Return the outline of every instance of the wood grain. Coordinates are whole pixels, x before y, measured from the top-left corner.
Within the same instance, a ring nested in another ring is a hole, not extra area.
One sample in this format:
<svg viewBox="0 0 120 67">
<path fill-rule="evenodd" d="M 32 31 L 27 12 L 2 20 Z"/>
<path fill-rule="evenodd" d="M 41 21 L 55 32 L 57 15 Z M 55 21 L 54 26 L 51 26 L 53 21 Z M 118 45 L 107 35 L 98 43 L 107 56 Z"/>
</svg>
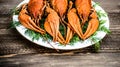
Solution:
<svg viewBox="0 0 120 67">
<path fill-rule="evenodd" d="M 105 9 L 106 12 L 111 13 L 120 13 L 120 5 L 119 0 L 94 0 L 95 2 L 99 2 L 102 8 Z M 6 16 L 10 15 L 10 13 L 11 9 L 12 9 L 18 5 L 19 3 L 23 1 L 24 0 L 0 0 L 0 15 L 8 15 Z"/>
<path fill-rule="evenodd" d="M 7 56 L 9 58 L 1 58 L 0 63 L 1 63 L 0 66 L 9 67 L 7 66 L 14 67 L 20 67 L 18 66 L 23 67 L 120 67 L 120 61 L 119 56 L 120 58 L 120 53 L 101 53 L 93 54 L 95 53 L 89 54 L 91 53 L 87 54 L 89 53 L 85 54 L 82 53 L 78 54 L 70 55 L 64 54 L 66 55 L 56 54 L 33 54 L 19 55 L 15 55 L 15 54 Z"/>
<path fill-rule="evenodd" d="M 110 21 L 110 29 L 112 33 L 111 34 L 106 36 L 102 41 L 100 51 L 99 49 L 98 53 L 92 53 L 93 51 L 93 47 L 91 46 L 83 49 L 67 51 L 62 51 L 57 52 L 53 49 L 46 48 L 33 43 L 27 40 L 19 34 L 16 30 L 17 29 L 9 29 L 10 25 L 11 17 L 11 9 L 12 9 L 18 5 L 22 0 L 0 0 L 0 67 L 120 67 L 120 29 L 120 1 L 118 0 L 94 0 L 95 2 L 99 2 L 101 6 L 108 14 Z"/>
</svg>

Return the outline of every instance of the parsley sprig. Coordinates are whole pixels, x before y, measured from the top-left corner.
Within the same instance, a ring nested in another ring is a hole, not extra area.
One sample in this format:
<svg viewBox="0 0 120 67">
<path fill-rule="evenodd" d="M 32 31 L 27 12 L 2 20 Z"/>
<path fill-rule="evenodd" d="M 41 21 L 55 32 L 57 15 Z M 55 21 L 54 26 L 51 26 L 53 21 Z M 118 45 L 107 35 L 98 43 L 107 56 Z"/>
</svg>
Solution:
<svg viewBox="0 0 120 67">
<path fill-rule="evenodd" d="M 40 40 L 38 39 L 42 36 L 40 34 L 32 30 L 28 29 L 25 31 L 25 34 L 32 38 L 32 40 Z"/>
<path fill-rule="evenodd" d="M 10 13 L 11 11 L 11 15 L 18 15 L 21 9 L 22 8 L 18 8 L 14 7 L 15 8 L 11 9 Z"/>
<path fill-rule="evenodd" d="M 20 22 L 18 21 L 11 21 L 10 23 L 10 27 L 8 28 L 15 28 L 15 27 L 20 25 Z"/>
<path fill-rule="evenodd" d="M 93 52 L 98 52 L 100 49 L 100 42 L 98 42 L 93 45 L 92 46 L 93 48 Z"/>
</svg>

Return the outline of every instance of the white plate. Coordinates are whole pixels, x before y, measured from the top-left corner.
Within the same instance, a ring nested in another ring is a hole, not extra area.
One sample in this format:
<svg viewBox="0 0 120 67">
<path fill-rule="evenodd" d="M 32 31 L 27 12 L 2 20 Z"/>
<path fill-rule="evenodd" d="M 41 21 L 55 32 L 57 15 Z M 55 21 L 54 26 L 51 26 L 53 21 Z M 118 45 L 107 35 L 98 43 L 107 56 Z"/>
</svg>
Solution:
<svg viewBox="0 0 120 67">
<path fill-rule="evenodd" d="M 17 26 L 16 28 L 19 33 L 24 37 L 30 41 L 39 45 L 50 48 L 54 48 L 53 47 L 57 49 L 64 50 L 70 50 L 84 48 L 92 45 L 98 42 L 99 40 L 95 42 L 91 40 L 91 37 L 90 37 L 87 39 L 86 40 L 77 42 L 72 45 L 60 46 L 60 44 L 59 43 L 55 43 L 51 41 L 51 43 L 50 41 L 51 45 L 46 42 L 43 42 L 42 39 L 44 38 L 39 38 L 39 40 L 34 40 L 33 42 L 32 38 L 26 35 L 25 34 L 26 29 L 27 30 L 24 26 L 20 25 L 21 26 Z M 104 31 L 96 31 L 96 33 L 97 33 L 95 37 L 99 38 L 100 40 L 104 38 L 106 34 Z M 102 24 L 109 29 L 109 20 L 107 15 L 106 17 L 104 16 L 98 19 L 106 20 L 106 23 Z M 95 8 L 96 11 L 101 11 L 102 13 L 106 13 L 101 7 L 97 5 Z M 20 21 L 18 19 L 18 15 L 13 15 L 13 21 Z M 24 1 L 20 3 L 17 7 L 20 7 L 22 4 L 27 3 L 30 1 L 28 0 L 24 0 Z M 95 4 L 95 2 L 92 2 L 92 4 Z"/>
</svg>

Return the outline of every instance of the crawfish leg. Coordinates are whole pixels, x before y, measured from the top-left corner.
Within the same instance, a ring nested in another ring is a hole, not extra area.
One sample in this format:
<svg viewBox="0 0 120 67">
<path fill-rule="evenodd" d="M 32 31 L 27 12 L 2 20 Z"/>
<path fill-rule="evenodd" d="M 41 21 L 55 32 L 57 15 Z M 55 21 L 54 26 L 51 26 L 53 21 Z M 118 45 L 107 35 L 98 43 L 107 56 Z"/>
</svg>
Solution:
<svg viewBox="0 0 120 67">
<path fill-rule="evenodd" d="M 79 15 L 82 21 L 82 28 L 87 20 L 88 22 L 88 16 L 89 18 L 90 11 L 92 7 L 91 6 L 91 0 L 76 0 L 75 3 L 75 5 L 77 9 Z"/>
<path fill-rule="evenodd" d="M 30 24 L 35 28 L 41 31 L 42 35 L 43 33 L 44 35 L 45 31 L 39 27 L 30 19 L 29 20 Z"/>
<path fill-rule="evenodd" d="M 88 23 L 88 26 L 86 32 L 85 31 L 84 36 L 86 36 L 89 32 L 92 27 L 92 23 Z"/>
<path fill-rule="evenodd" d="M 92 19 L 89 23 L 87 30 L 84 35 L 84 39 L 85 39 L 92 35 L 97 29 L 99 25 L 99 21 L 96 19 Z"/>
<path fill-rule="evenodd" d="M 65 44 L 65 40 L 60 32 L 58 34 L 58 40 L 61 44 Z"/>
<path fill-rule="evenodd" d="M 33 24 L 32 26 L 29 22 L 28 24 L 29 20 L 21 20 L 23 21 L 20 20 L 21 24 L 27 28 L 33 30 L 37 32 L 42 33 L 42 32 L 34 27 L 33 28 Z M 19 18 L 19 19 L 23 19 L 22 18 L 20 15 Z"/>
<path fill-rule="evenodd" d="M 68 44 L 72 38 L 73 36 L 73 31 L 69 28 L 71 27 L 67 27 L 67 33 L 66 40 L 66 44 Z"/>
<path fill-rule="evenodd" d="M 74 30 L 79 36 L 79 37 L 83 39 L 83 35 L 80 23 L 79 19 L 76 13 L 76 10 L 74 8 L 69 11 L 67 17 L 68 15 L 68 21 L 71 26 Z"/>
<path fill-rule="evenodd" d="M 41 34 L 45 33 L 45 31 L 40 29 L 33 21 L 30 16 L 25 13 L 28 13 L 26 9 L 26 5 L 23 5 L 21 11 L 20 11 L 18 19 L 20 20 L 21 24 L 22 24 L 27 28 L 32 29 L 30 30 L 35 30 L 36 32 L 40 32 Z"/>
<path fill-rule="evenodd" d="M 49 22 L 45 22 L 44 26 L 47 32 L 52 36 L 53 36 L 53 33 L 51 28 Z M 57 39 L 60 43 L 64 44 L 64 40 L 65 41 L 63 37 L 60 32 L 58 32 L 58 37 Z"/>
<path fill-rule="evenodd" d="M 58 32 L 59 26 L 59 24 L 54 24 L 56 23 L 49 22 L 50 26 L 51 30 L 52 28 L 53 37 L 53 41 L 56 41 L 57 39 Z"/>
<path fill-rule="evenodd" d="M 89 22 L 88 27 L 84 35 L 84 39 L 88 38 L 90 36 L 94 33 L 95 33 L 95 32 L 97 29 L 99 25 L 99 23 L 96 12 L 95 13 L 95 9 L 94 12 L 89 16 L 92 18 Z"/>
<path fill-rule="evenodd" d="M 59 17 L 64 17 L 62 16 L 66 13 L 68 4 L 68 0 L 50 0 L 51 4 L 51 5 L 56 12 L 61 16 Z"/>
<path fill-rule="evenodd" d="M 69 5 L 68 12 L 70 11 L 73 5 L 73 2 L 71 1 L 69 1 Z"/>
</svg>

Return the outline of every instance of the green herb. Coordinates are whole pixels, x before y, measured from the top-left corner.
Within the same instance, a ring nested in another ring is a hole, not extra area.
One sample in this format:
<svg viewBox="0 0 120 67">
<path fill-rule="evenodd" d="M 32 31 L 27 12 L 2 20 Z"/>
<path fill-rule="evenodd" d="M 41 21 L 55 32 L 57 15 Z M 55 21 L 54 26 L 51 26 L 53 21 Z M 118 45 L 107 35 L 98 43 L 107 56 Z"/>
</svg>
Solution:
<svg viewBox="0 0 120 67">
<path fill-rule="evenodd" d="M 45 18 L 42 18 L 40 21 L 40 28 L 44 29 L 44 26 Z"/>
<path fill-rule="evenodd" d="M 86 22 L 83 27 L 82 29 L 83 33 L 85 33 L 87 29 L 88 25 L 88 22 Z"/>
<path fill-rule="evenodd" d="M 10 28 L 15 28 L 15 27 L 20 25 L 20 22 L 18 21 L 11 21 L 10 24 Z"/>
<path fill-rule="evenodd" d="M 106 20 L 100 20 L 100 22 L 99 20 L 101 26 L 103 24 L 106 23 Z"/>
<path fill-rule="evenodd" d="M 103 31 L 107 33 L 108 34 L 112 33 L 111 32 L 107 27 L 103 26 L 99 26 L 98 30 L 101 31 Z"/>
<path fill-rule="evenodd" d="M 67 45 L 64 45 L 60 43 L 59 43 L 58 47 L 59 46 L 65 47 Z"/>
<path fill-rule="evenodd" d="M 52 38 L 48 33 L 43 35 L 39 33 L 29 29 L 28 28 L 25 32 L 25 34 L 32 38 L 33 42 L 35 40 L 39 40 L 40 37 L 43 38 L 44 43 L 47 39 L 48 41 L 52 40 Z M 49 38 L 49 39 L 48 40 L 48 38 Z"/>
<path fill-rule="evenodd" d="M 10 23 L 10 28 L 15 28 L 15 27 L 20 25 L 20 22 L 18 21 L 13 21 L 13 19 Z M 11 10 L 11 15 L 18 15 L 20 11 L 20 9 L 14 8 Z"/>
<path fill-rule="evenodd" d="M 64 29 L 63 25 L 59 25 L 59 30 L 63 37 L 64 36 L 66 35 Z"/>
<path fill-rule="evenodd" d="M 33 42 L 35 40 L 39 40 L 39 39 L 41 36 L 41 34 L 29 29 L 28 28 L 25 32 L 25 34 L 32 38 Z"/>
<path fill-rule="evenodd" d="M 100 49 L 100 42 L 95 43 L 93 46 L 92 46 L 94 50 L 94 52 L 98 52 Z"/>
<path fill-rule="evenodd" d="M 104 13 L 100 10 L 95 11 L 97 12 L 98 18 L 105 17 L 107 16 L 107 13 Z"/>
<path fill-rule="evenodd" d="M 11 15 L 18 15 L 20 11 L 20 8 L 16 8 L 16 7 L 12 9 L 11 10 Z"/>
<path fill-rule="evenodd" d="M 82 29 L 83 33 L 85 33 L 87 29 L 88 25 L 89 22 L 87 21 L 84 25 Z"/>
<path fill-rule="evenodd" d="M 95 9 L 96 6 L 100 6 L 100 3 L 96 2 L 93 6 Z"/>
<path fill-rule="evenodd" d="M 106 27 L 102 25 L 107 22 L 105 21 L 107 20 L 100 20 L 101 17 L 107 17 L 107 13 L 103 13 L 101 10 L 97 10 L 97 13 L 100 23 L 98 30 L 99 31 L 103 31 L 107 33 L 107 34 L 111 33 L 109 29 Z"/>
<path fill-rule="evenodd" d="M 93 36 L 90 37 L 93 42 L 96 42 L 100 40 L 100 38 Z"/>
<path fill-rule="evenodd" d="M 50 40 L 48 41 L 52 40 L 52 36 L 47 33 L 42 36 L 48 39 L 46 40 Z"/>
<path fill-rule="evenodd" d="M 80 39 L 78 35 L 74 35 L 70 42 L 70 45 L 74 45 L 74 43 L 80 41 Z"/>
</svg>

